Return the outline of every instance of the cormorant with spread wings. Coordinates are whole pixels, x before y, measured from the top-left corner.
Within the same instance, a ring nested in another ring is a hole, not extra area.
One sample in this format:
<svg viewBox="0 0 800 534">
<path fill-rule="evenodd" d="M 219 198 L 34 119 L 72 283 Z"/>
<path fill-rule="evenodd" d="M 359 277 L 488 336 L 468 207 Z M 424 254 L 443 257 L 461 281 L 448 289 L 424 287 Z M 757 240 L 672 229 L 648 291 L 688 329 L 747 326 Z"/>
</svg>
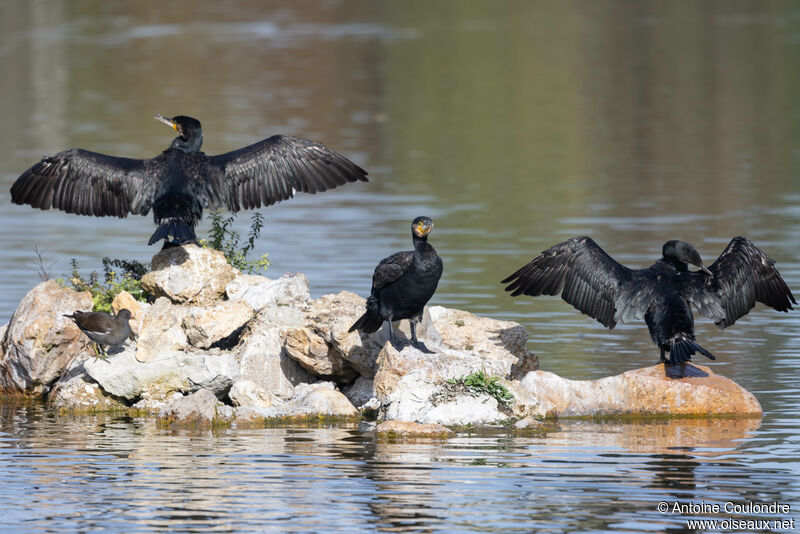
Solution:
<svg viewBox="0 0 800 534">
<path fill-rule="evenodd" d="M 692 305 L 722 329 L 731 326 L 759 302 L 783 312 L 791 310 L 796 301 L 770 258 L 745 237 L 734 237 L 717 260 L 706 269 L 695 247 L 677 239 L 663 244 L 662 258 L 646 269 L 632 270 L 615 261 L 589 237 L 575 237 L 550 248 L 503 281 L 513 296 L 524 294 L 532 296 L 560 294 L 564 300 L 610 329 L 619 323 L 644 319 L 653 340 L 660 349 L 661 360 L 673 364 L 680 364 L 691 360 L 691 355 L 697 352 L 715 360 L 712 354 L 695 342 Z M 699 267 L 701 271 L 688 271 L 688 264 Z"/>
<path fill-rule="evenodd" d="M 192 117 L 179 116 L 169 119 L 157 114 L 154 118 L 175 129 L 179 135 L 163 153 L 151 159 L 142 160 L 110 156 L 79 149 L 70 149 L 43 159 L 22 174 L 11 187 L 12 202 L 45 210 L 52 208 L 81 215 L 126 217 L 129 213 L 145 215 L 152 209 L 157 227 L 148 244 L 164 239 L 166 247 L 196 240 L 194 229 L 204 209 L 226 208 L 232 212 L 266 206 L 291 198 L 297 191 L 315 193 L 356 181 L 367 181 L 367 173 L 350 160 L 318 143 L 289 136 L 275 135 L 252 145 L 216 156 L 208 156 L 201 151 L 203 136 L 201 123 Z"/>
</svg>

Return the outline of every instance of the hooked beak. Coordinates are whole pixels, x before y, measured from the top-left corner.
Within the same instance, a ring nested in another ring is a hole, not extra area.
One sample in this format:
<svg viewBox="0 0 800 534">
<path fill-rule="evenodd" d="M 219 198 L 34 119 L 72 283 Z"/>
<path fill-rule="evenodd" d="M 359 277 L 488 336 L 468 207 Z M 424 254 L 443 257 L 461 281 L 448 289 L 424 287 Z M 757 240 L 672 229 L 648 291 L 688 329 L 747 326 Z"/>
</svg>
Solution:
<svg viewBox="0 0 800 534">
<path fill-rule="evenodd" d="M 178 128 L 176 123 L 172 120 L 165 117 L 159 113 L 158 113 L 154 115 L 154 119 L 167 125 L 178 131 Z"/>
<path fill-rule="evenodd" d="M 428 235 L 431 231 L 433 227 L 433 223 L 427 224 L 429 223 L 421 222 L 416 225 L 415 230 L 416 235 L 420 237 L 424 237 Z"/>
<path fill-rule="evenodd" d="M 704 265 L 700 264 L 699 266 L 701 270 L 708 274 L 708 275 L 713 276 L 713 273 L 707 268 Z"/>
</svg>

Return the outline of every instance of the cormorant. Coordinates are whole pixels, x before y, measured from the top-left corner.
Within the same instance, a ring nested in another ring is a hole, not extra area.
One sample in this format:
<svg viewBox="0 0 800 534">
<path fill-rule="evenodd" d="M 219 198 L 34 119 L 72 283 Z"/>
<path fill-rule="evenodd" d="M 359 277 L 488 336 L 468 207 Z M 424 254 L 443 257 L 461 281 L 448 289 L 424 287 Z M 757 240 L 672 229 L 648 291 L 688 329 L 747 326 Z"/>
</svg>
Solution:
<svg viewBox="0 0 800 534">
<path fill-rule="evenodd" d="M 421 321 L 424 307 L 434 294 L 443 270 L 443 263 L 433 247 L 428 242 L 428 236 L 435 225 L 429 217 L 416 217 L 411 225 L 414 250 L 398 252 L 382 260 L 376 267 L 374 272 L 371 293 L 366 302 L 366 312 L 350 327 L 349 331 L 359 330 L 365 333 L 372 333 L 378 330 L 385 320 L 389 322 L 390 342 L 397 344 L 391 322 L 409 318 L 413 346 L 427 350 L 416 338 L 416 324 Z"/>
<path fill-rule="evenodd" d="M 87 335 L 98 346 L 103 357 L 107 359 L 108 355 L 101 345 L 107 345 L 112 347 L 120 345 L 128 338 L 131 332 L 129 321 L 132 313 L 127 309 L 121 309 L 116 317 L 104 312 L 87 312 L 75 311 L 73 314 L 65 315 L 73 320 L 81 331 Z"/>
<path fill-rule="evenodd" d="M 224 206 L 231 212 L 268 205 L 293 197 L 296 191 L 314 193 L 337 187 L 348 182 L 367 181 L 367 172 L 343 156 L 315 142 L 289 136 L 275 135 L 252 145 L 216 156 L 208 156 L 200 151 L 203 137 L 200 121 L 191 117 L 179 116 L 169 119 L 158 114 L 153 118 L 174 128 L 179 134 L 168 149 L 154 158 L 144 160 L 115 157 L 79 149 L 70 149 L 43 159 L 22 174 L 11 187 L 12 202 L 45 210 L 54 207 L 63 211 L 82 215 L 127 217 L 128 213 L 146 215 L 152 207 L 157 228 L 147 244 L 165 239 L 165 246 L 190 242 L 196 239 L 194 227 L 201 218 L 204 208 L 214 210 Z"/>
<path fill-rule="evenodd" d="M 664 353 L 669 352 L 669 364 L 680 364 L 691 360 L 691 355 L 698 352 L 713 360 L 715 356 L 695 342 L 692 305 L 722 329 L 732 325 L 759 302 L 783 312 L 791 310 L 796 301 L 770 258 L 745 237 L 734 237 L 717 260 L 706 269 L 695 247 L 685 242 L 672 239 L 663 245 L 662 258 L 646 269 L 632 270 L 616 262 L 591 239 L 585 236 L 572 238 L 550 248 L 503 281 L 514 297 L 524 293 L 531 296 L 560 294 L 564 300 L 610 329 L 618 323 L 644 319 L 654 342 L 660 349 L 661 361 L 667 362 Z M 702 271 L 688 271 L 688 264 L 699 267 Z"/>
</svg>

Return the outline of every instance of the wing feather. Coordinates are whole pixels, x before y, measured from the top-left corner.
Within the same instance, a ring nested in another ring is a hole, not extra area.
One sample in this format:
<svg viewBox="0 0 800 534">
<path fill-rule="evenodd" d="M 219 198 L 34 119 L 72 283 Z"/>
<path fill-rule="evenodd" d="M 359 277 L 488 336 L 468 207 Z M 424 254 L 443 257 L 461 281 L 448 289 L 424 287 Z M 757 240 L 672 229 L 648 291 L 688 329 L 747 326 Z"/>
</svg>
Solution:
<svg viewBox="0 0 800 534">
<path fill-rule="evenodd" d="M 406 271 L 411 266 L 413 259 L 413 251 L 402 251 L 385 258 L 376 266 L 373 277 L 372 290 L 374 292 L 398 280 Z"/>
<path fill-rule="evenodd" d="M 692 272 L 688 282 L 683 287 L 684 297 L 698 307 L 702 314 L 714 320 L 719 328 L 726 328 L 734 324 L 739 318 L 745 315 L 759 302 L 783 312 L 793 309 L 791 304 L 796 304 L 795 298 L 774 265 L 774 261 L 749 240 L 740 236 L 732 239 L 723 252 L 709 268 L 712 274 L 711 278 L 703 272 Z"/>
<path fill-rule="evenodd" d="M 617 311 L 622 287 L 632 279 L 634 272 L 618 263 L 605 253 L 591 238 L 585 236 L 572 238 L 547 250 L 501 282 L 508 285 L 505 289 L 515 296 L 522 294 L 533 296 L 561 294 L 563 299 L 580 311 L 596 319 L 608 328 L 613 328 L 619 320 Z"/>
<path fill-rule="evenodd" d="M 257 143 L 228 153 L 210 157 L 212 173 L 207 185 L 215 194 L 209 194 L 209 199 L 220 199 L 210 208 L 220 208 L 222 202 L 232 212 L 269 205 L 291 198 L 298 191 L 312 193 L 324 191 L 349 182 L 367 181 L 367 172 L 346 158 L 318 143 L 290 136 L 276 135 Z"/>
<path fill-rule="evenodd" d="M 94 216 L 110 216 L 125 217 L 129 213 L 140 213 L 144 205 L 142 192 L 147 180 L 147 162 L 152 160 L 141 160 L 115 157 L 78 149 L 70 149 L 50 157 L 46 157 L 26 171 L 16 180 L 11 189 L 12 201 L 17 204 L 28 204 L 35 208 L 46 210 L 52 207 L 70 213 Z"/>
</svg>

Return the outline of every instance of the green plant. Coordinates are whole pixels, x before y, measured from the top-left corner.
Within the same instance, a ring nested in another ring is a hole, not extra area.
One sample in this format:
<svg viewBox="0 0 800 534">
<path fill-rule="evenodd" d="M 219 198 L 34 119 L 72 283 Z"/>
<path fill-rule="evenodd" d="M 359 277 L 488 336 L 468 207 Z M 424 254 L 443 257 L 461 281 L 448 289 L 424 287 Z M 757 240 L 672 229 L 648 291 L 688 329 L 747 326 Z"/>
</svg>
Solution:
<svg viewBox="0 0 800 534">
<path fill-rule="evenodd" d="M 508 405 L 514 402 L 513 394 L 510 393 L 506 387 L 499 383 L 499 377 L 489 377 L 482 370 L 457 379 L 450 379 L 446 382 L 454 386 L 460 386 L 467 390 L 477 394 L 485 394 L 493 397 L 502 404 Z"/>
<path fill-rule="evenodd" d="M 224 218 L 220 213 L 210 213 L 211 226 L 209 233 L 209 238 L 200 241 L 201 246 L 221 251 L 225 256 L 229 264 L 241 271 L 255 274 L 261 271 L 266 271 L 270 263 L 266 253 L 254 260 L 247 259 L 249 254 L 255 246 L 255 242 L 260 236 L 264 221 L 263 216 L 256 211 L 251 218 L 250 231 L 245 245 L 240 246 L 241 236 L 231 227 L 235 219 L 234 214 Z"/>
<path fill-rule="evenodd" d="M 147 267 L 139 261 L 131 260 L 111 259 L 105 256 L 102 260 L 104 275 L 104 281 L 100 282 L 98 274 L 95 270 L 90 274 L 88 280 L 80 274 L 77 259 L 71 259 L 72 274 L 68 279 L 69 284 L 77 291 L 89 291 L 93 299 L 93 311 L 101 311 L 112 313 L 111 304 L 115 296 L 124 290 L 131 294 L 136 300 L 147 301 L 150 295 L 141 287 L 141 278 L 147 271 Z"/>
</svg>

